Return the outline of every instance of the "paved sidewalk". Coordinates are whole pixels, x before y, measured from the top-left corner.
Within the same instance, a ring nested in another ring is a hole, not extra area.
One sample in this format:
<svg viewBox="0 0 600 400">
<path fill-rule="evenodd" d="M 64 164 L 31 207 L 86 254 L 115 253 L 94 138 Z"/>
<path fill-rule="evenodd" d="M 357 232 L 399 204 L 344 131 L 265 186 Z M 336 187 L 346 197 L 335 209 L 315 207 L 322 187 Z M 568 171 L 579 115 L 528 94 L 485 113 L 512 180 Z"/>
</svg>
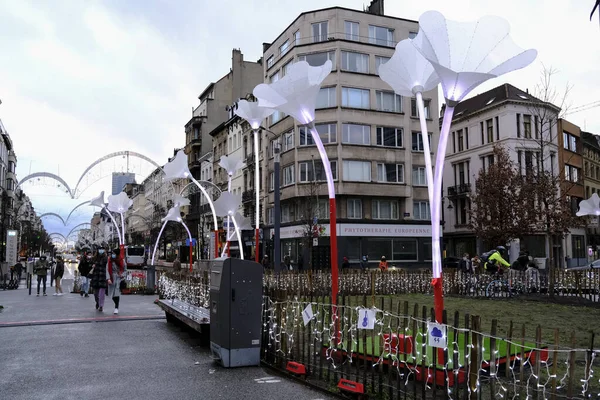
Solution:
<svg viewBox="0 0 600 400">
<path fill-rule="evenodd" d="M 0 292 L 0 305 L 5 306 L 0 312 L 0 395 L 2 399 L 116 399 L 265 399 L 330 399 L 328 396 L 282 377 L 274 375 L 272 371 L 259 367 L 232 369 L 225 369 L 216 365 L 197 333 L 166 322 L 163 312 L 153 303 L 157 296 L 122 295 L 119 316 L 112 315 L 112 300 L 106 299 L 104 316 L 95 310 L 93 296 L 84 299 L 78 294 L 66 293 L 59 297 L 52 296 L 53 290 L 48 289 L 49 297 L 29 296 L 23 280 L 20 289 Z"/>
</svg>

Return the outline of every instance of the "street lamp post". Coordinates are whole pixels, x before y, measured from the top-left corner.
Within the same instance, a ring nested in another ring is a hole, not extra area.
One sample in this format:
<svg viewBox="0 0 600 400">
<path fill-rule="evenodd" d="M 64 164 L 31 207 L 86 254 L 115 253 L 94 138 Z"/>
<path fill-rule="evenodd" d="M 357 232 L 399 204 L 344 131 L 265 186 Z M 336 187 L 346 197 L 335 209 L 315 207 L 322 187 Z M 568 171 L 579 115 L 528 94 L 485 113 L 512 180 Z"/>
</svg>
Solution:
<svg viewBox="0 0 600 400">
<path fill-rule="evenodd" d="M 281 216 L 280 207 L 280 145 L 277 139 L 274 146 L 274 269 L 277 273 L 281 272 L 281 257 L 280 234 L 280 214 Z"/>
</svg>

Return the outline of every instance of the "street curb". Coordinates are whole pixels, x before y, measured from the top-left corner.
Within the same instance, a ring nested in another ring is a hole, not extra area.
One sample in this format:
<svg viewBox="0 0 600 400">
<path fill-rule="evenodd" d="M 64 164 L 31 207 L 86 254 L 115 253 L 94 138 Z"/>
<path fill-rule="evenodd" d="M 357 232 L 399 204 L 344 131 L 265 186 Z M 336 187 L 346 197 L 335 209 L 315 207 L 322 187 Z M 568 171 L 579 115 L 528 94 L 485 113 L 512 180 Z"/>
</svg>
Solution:
<svg viewBox="0 0 600 400">
<path fill-rule="evenodd" d="M 167 318 L 163 315 L 156 315 L 154 316 L 134 316 L 112 317 L 113 316 L 90 318 L 71 319 L 53 320 L 28 321 L 4 322 L 0 324 L 0 328 L 31 326 L 50 325 L 73 324 L 82 323 L 105 322 L 137 321 L 156 320 L 163 320 Z"/>
</svg>

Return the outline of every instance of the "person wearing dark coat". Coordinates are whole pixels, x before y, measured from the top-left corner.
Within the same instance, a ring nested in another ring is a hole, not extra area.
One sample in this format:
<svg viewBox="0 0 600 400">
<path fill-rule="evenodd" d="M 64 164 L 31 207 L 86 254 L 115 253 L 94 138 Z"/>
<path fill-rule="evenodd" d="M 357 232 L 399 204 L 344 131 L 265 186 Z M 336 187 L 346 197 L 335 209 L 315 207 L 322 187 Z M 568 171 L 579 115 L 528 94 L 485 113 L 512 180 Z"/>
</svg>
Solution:
<svg viewBox="0 0 600 400">
<path fill-rule="evenodd" d="M 125 284 L 126 274 L 127 269 L 123 254 L 121 254 L 120 248 L 116 248 L 111 253 L 106 266 L 106 276 L 108 280 L 108 289 L 107 293 L 109 297 L 111 297 L 115 306 L 113 314 L 119 314 L 119 309 L 121 290 L 121 283 Z"/>
<path fill-rule="evenodd" d="M 107 267 L 107 256 L 104 248 L 99 248 L 93 261 L 93 267 L 91 273 L 91 286 L 94 290 L 94 295 L 96 302 L 96 308 L 99 312 L 103 312 L 104 303 L 107 286 L 106 265 Z"/>
<path fill-rule="evenodd" d="M 81 285 L 80 296 L 90 297 L 88 295 L 89 291 L 90 281 L 89 277 L 92 266 L 89 261 L 87 255 L 85 251 L 80 260 L 78 268 L 80 278 Z"/>
<path fill-rule="evenodd" d="M 64 262 L 61 256 L 57 256 L 57 260 L 56 267 L 54 271 L 55 288 L 55 292 L 54 296 L 62 296 L 63 294 L 62 286 L 61 285 L 61 281 L 64 274 Z"/>
</svg>

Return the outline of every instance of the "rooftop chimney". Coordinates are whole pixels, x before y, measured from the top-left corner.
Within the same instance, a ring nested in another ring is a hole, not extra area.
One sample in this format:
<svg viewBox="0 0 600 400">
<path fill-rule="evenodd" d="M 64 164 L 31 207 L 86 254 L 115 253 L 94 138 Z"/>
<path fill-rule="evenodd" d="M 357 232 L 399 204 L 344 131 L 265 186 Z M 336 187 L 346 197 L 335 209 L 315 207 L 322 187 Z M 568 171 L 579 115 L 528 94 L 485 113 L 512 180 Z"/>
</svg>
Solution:
<svg viewBox="0 0 600 400">
<path fill-rule="evenodd" d="M 384 16 L 384 0 L 372 0 L 369 6 L 367 7 L 366 12 L 370 13 L 375 15 Z"/>
</svg>

